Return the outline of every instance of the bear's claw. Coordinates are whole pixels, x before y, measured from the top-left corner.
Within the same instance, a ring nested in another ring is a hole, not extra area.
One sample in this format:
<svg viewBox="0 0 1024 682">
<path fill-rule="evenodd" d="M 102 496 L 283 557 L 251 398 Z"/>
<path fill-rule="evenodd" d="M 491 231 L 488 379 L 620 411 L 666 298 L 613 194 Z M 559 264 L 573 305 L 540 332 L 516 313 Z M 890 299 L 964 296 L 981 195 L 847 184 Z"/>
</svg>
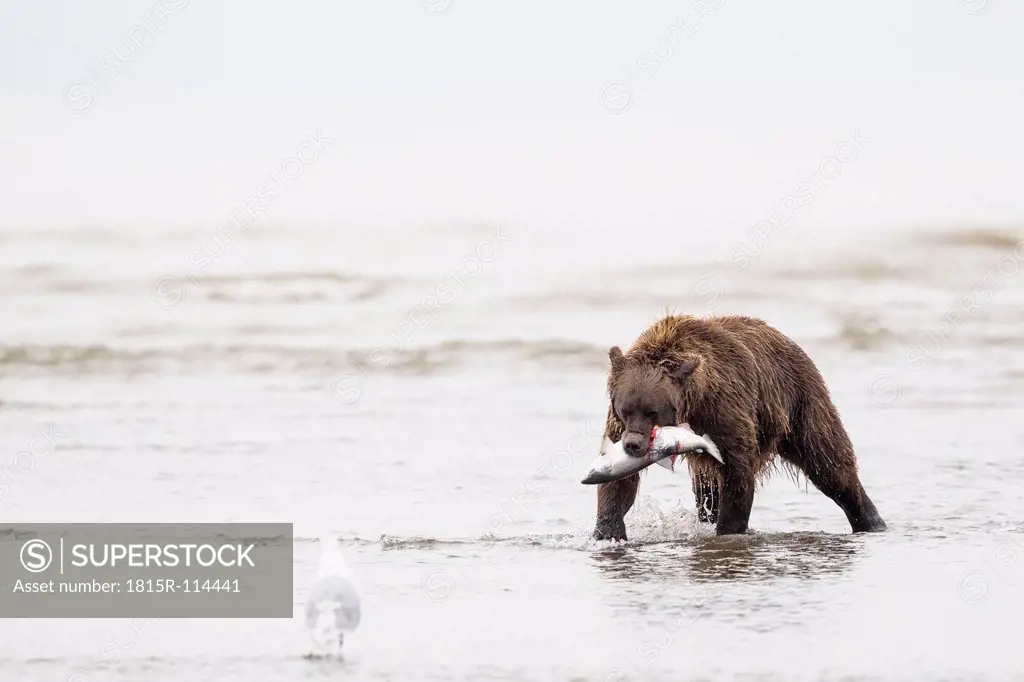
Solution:
<svg viewBox="0 0 1024 682">
<path fill-rule="evenodd" d="M 624 521 L 621 519 L 599 519 L 596 524 L 593 536 L 594 540 L 619 540 L 624 541 L 627 539 Z"/>
</svg>

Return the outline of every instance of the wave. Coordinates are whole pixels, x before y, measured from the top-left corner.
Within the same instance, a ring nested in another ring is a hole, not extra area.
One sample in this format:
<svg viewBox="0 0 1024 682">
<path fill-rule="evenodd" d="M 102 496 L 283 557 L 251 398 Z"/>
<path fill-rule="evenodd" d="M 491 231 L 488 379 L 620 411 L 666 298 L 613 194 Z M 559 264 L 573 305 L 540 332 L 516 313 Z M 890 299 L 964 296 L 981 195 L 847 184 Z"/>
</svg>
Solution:
<svg viewBox="0 0 1024 682">
<path fill-rule="evenodd" d="M 178 348 L 118 348 L 102 344 L 77 346 L 73 345 L 26 345 L 0 346 L 0 367 L 11 369 L 58 371 L 76 374 L 132 374 L 187 370 L 208 371 L 212 363 L 225 363 L 238 369 L 260 372 L 272 372 L 276 369 L 289 370 L 318 368 L 331 369 L 330 357 L 323 354 L 310 353 L 307 349 L 281 346 L 197 345 Z"/>
<path fill-rule="evenodd" d="M 325 270 L 308 271 L 249 273 L 216 275 L 188 273 L 181 271 L 157 278 L 157 282 L 176 281 L 192 294 L 216 302 L 234 302 L 246 304 L 322 301 L 340 298 L 355 301 L 376 299 L 388 293 L 406 279 L 398 276 L 381 276 Z M 47 263 L 26 265 L 0 270 L 0 291 L 10 296 L 55 293 L 65 294 L 128 293 L 134 291 L 147 296 L 155 284 L 130 273 L 119 277 L 105 273 L 101 280 L 65 265 Z"/>
<path fill-rule="evenodd" d="M 335 300 L 339 298 L 347 301 L 362 302 L 382 298 L 410 280 L 403 276 L 386 276 L 330 270 L 313 270 L 309 271 L 283 271 L 259 273 L 235 273 L 219 275 L 190 275 L 191 281 L 183 284 L 194 284 L 200 295 L 211 302 L 248 304 L 301 303 Z"/>
<path fill-rule="evenodd" d="M 913 266 L 906 264 L 896 264 L 879 259 L 875 260 L 868 259 L 856 260 L 846 258 L 841 261 L 824 263 L 810 267 L 783 267 L 769 273 L 772 278 L 781 280 L 815 282 L 822 281 L 850 280 L 857 282 L 903 281 L 907 279 Z"/>
<path fill-rule="evenodd" d="M 359 302 L 377 299 L 389 292 L 403 280 L 398 277 L 382 277 L 329 270 L 317 271 L 285 271 L 258 273 L 235 273 L 220 275 L 188 275 L 188 281 L 181 280 L 184 286 L 194 285 L 194 290 L 206 300 L 217 303 L 265 304 L 286 303 L 303 303 L 340 299 Z"/>
<path fill-rule="evenodd" d="M 706 309 L 695 292 L 695 287 L 706 285 L 708 277 L 719 277 L 693 270 L 685 274 L 678 274 L 677 280 L 670 282 L 648 280 L 646 286 L 642 281 L 630 286 L 645 287 L 646 291 L 622 288 L 615 290 L 568 290 L 560 288 L 556 291 L 529 294 L 509 297 L 506 302 L 520 309 L 533 311 L 542 310 L 564 310 L 568 307 L 579 307 L 594 310 L 626 309 L 631 310 L 655 310 L 664 315 L 670 314 L 697 313 Z M 779 294 L 754 286 L 733 286 L 722 292 L 731 302 L 744 301 L 761 301 L 779 298 Z M 712 285 L 724 289 L 723 276 Z M 666 292 L 662 294 L 650 294 L 650 289 Z"/>
<path fill-rule="evenodd" d="M 905 346 L 912 340 L 908 334 L 901 334 L 886 326 L 875 316 L 861 312 L 847 312 L 839 314 L 839 326 L 832 340 L 837 344 L 846 348 L 857 351 L 864 351 Z"/>
<path fill-rule="evenodd" d="M 196 281 L 214 284 L 245 284 L 256 283 L 297 284 L 315 282 L 324 283 L 358 283 L 376 279 L 368 275 L 329 270 L 319 270 L 317 271 L 283 271 L 260 273 L 232 273 L 220 275 L 203 275 Z"/>
<path fill-rule="evenodd" d="M 598 310 L 628 308 L 654 309 L 683 308 L 683 312 L 699 312 L 698 308 L 717 303 L 720 298 L 732 304 L 789 301 L 813 298 L 812 284 L 862 284 L 937 289 L 947 288 L 963 277 L 979 279 L 1000 260 L 998 255 L 1024 257 L 1024 242 L 1014 230 L 994 228 L 959 228 L 943 230 L 902 231 L 867 241 L 843 244 L 837 248 L 793 250 L 793 245 L 765 245 L 766 253 L 742 267 L 732 263 L 717 264 L 713 258 L 680 264 L 652 263 L 639 267 L 605 269 L 595 273 L 584 289 L 576 281 L 568 288 L 517 295 L 508 301 L 523 309 L 553 309 L 571 306 Z"/>
<path fill-rule="evenodd" d="M 217 237 L 219 220 L 211 219 L 178 224 L 162 224 L 149 222 L 144 225 L 126 222 L 120 223 L 91 223 L 72 225 L 23 227 L 8 224 L 0 226 L 0 242 L 45 243 L 79 243 L 93 246 L 100 244 L 149 246 L 155 243 L 192 246 L 194 251 L 203 241 Z M 290 222 L 268 220 L 260 223 L 259 234 L 286 237 L 293 237 L 297 226 Z M 306 222 L 297 227 L 312 227 Z"/>
<path fill-rule="evenodd" d="M 986 250 L 1011 251 L 1024 239 L 1024 234 L 1019 230 L 1015 231 L 990 227 L 980 228 L 955 228 L 939 232 L 918 232 L 918 238 L 911 240 L 917 244 L 922 240 L 929 243 L 940 246 L 977 248 Z"/>
<path fill-rule="evenodd" d="M 521 339 L 502 339 L 498 340 L 451 340 L 432 345 L 419 347 L 389 356 L 388 349 L 355 350 L 349 353 L 348 358 L 353 365 L 404 374 L 424 375 L 479 360 L 511 359 L 558 369 L 604 369 L 607 363 L 606 349 L 593 343 L 558 339 L 527 340 Z"/>
<path fill-rule="evenodd" d="M 125 288 L 124 283 L 108 280 L 92 279 L 64 265 L 48 263 L 39 263 L 0 270 L 0 291 L 3 295 L 20 297 L 31 293 L 90 294 L 118 291 Z"/>
<path fill-rule="evenodd" d="M 540 340 L 504 339 L 500 340 L 454 340 L 402 350 L 398 348 L 384 348 L 340 350 L 333 347 L 308 347 L 281 345 L 199 344 L 171 348 L 163 347 L 122 348 L 104 344 L 78 345 L 27 344 L 0 346 L 0 367 L 7 369 L 62 371 L 73 373 L 137 373 L 191 370 L 206 372 L 215 365 L 258 374 L 309 372 L 327 376 L 356 368 L 379 372 L 421 376 L 480 363 L 505 363 L 510 360 L 558 369 L 605 369 L 606 357 L 603 347 L 584 342 L 556 339 Z"/>
<path fill-rule="evenodd" d="M 902 232 L 878 242 L 850 244 L 833 253 L 822 252 L 811 255 L 813 262 L 800 266 L 788 264 L 767 272 L 767 278 L 791 281 L 833 281 L 842 280 L 861 283 L 875 283 L 898 282 L 905 285 L 942 285 L 956 279 L 961 270 L 977 271 L 976 276 L 980 277 L 997 262 L 999 252 L 1009 256 L 1024 255 L 1024 238 L 1021 233 L 1006 229 L 990 228 L 953 228 L 944 230 L 922 230 Z"/>
</svg>

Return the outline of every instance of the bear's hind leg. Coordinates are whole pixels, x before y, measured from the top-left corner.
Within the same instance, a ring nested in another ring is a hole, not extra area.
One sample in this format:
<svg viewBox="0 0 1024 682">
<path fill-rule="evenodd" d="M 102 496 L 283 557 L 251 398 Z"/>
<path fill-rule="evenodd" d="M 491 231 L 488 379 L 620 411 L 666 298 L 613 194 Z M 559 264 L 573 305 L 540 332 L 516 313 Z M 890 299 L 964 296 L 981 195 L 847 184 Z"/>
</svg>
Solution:
<svg viewBox="0 0 1024 682">
<path fill-rule="evenodd" d="M 835 502 L 844 512 L 854 533 L 867 532 L 878 532 L 886 530 L 887 526 L 861 484 L 855 470 L 840 472 L 837 476 L 832 472 L 823 472 L 812 469 L 804 471 L 812 483 L 824 494 Z"/>
<path fill-rule="evenodd" d="M 860 482 L 852 447 L 844 433 L 837 443 L 829 443 L 813 438 L 805 438 L 802 444 L 786 443 L 782 449 L 782 457 L 802 470 L 814 486 L 831 499 L 844 511 L 854 533 L 865 532 L 878 532 L 886 530 L 886 524 Z"/>
<path fill-rule="evenodd" d="M 640 478 L 638 473 L 610 483 L 600 484 L 598 488 L 598 495 L 597 518 L 593 538 L 599 540 L 627 540 L 624 517 L 634 503 L 639 486 Z"/>
<path fill-rule="evenodd" d="M 836 472 L 823 472 L 812 469 L 804 472 L 814 485 L 829 499 L 839 505 L 850 524 L 850 528 L 855 532 L 878 532 L 886 529 L 886 523 L 860 483 L 856 470 L 841 472 L 836 476 Z"/>
<path fill-rule="evenodd" d="M 838 487 L 833 494 L 825 493 L 838 504 L 844 511 L 854 533 L 865 532 L 878 532 L 885 531 L 887 527 L 880 514 L 858 479 L 853 487 Z"/>
</svg>

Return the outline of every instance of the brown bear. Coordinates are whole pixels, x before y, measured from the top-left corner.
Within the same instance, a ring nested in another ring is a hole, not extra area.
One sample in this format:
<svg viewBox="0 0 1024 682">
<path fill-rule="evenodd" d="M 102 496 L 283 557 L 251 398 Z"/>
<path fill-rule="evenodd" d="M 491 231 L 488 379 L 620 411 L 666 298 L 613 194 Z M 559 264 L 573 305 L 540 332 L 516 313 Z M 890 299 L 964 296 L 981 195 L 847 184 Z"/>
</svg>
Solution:
<svg viewBox="0 0 1024 682">
<path fill-rule="evenodd" d="M 604 435 L 616 442 L 621 440 L 628 455 L 645 456 L 652 427 L 687 424 L 698 434 L 707 434 L 718 445 L 725 462 L 723 466 L 707 455 L 687 458 L 700 521 L 716 523 L 717 535 L 746 533 L 756 486 L 777 464 L 793 466 L 843 509 L 854 532 L 882 531 L 887 527 L 859 480 L 854 450 L 824 381 L 813 362 L 795 342 L 761 320 L 743 316 L 715 316 L 704 318 L 671 314 L 647 328 L 624 355 L 617 345 L 609 350 L 611 365 L 608 381 L 609 407 Z M 599 487 L 595 539 L 626 539 L 624 516 L 634 503 L 639 484 L 639 473 Z"/>
</svg>

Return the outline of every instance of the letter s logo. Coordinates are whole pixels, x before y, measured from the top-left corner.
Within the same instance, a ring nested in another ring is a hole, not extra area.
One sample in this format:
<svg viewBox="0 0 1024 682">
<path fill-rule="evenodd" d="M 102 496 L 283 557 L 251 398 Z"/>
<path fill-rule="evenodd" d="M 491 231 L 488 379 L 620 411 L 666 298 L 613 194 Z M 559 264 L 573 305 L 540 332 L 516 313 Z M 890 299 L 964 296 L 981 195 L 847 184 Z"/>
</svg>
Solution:
<svg viewBox="0 0 1024 682">
<path fill-rule="evenodd" d="M 37 538 L 27 541 L 23 546 L 20 553 L 21 562 L 24 568 L 30 572 L 35 573 L 39 573 L 46 570 L 50 565 L 52 561 L 52 552 L 48 544 L 44 541 Z"/>
</svg>

